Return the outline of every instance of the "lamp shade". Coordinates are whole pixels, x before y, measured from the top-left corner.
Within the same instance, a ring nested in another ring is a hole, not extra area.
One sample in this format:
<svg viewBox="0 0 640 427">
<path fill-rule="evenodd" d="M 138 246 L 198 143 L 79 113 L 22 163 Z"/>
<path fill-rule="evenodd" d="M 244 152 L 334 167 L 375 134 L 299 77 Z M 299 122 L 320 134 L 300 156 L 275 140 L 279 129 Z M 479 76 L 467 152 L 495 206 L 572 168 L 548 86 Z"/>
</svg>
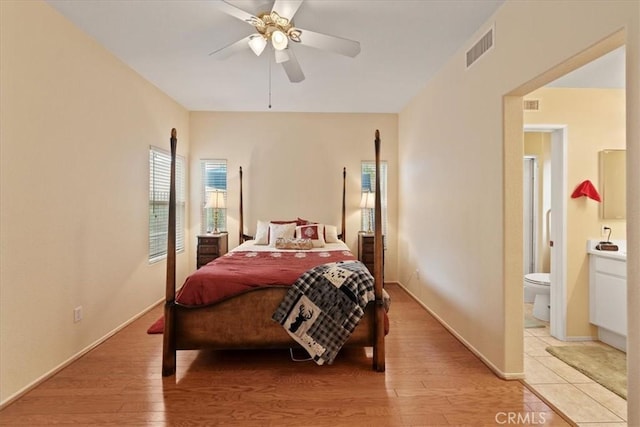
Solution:
<svg viewBox="0 0 640 427">
<path fill-rule="evenodd" d="M 249 46 L 256 56 L 260 56 L 261 54 L 264 50 L 267 44 L 267 42 L 262 35 L 253 35 L 248 42 Z"/>
<path fill-rule="evenodd" d="M 207 208 L 212 208 L 221 209 L 226 208 L 224 195 L 226 195 L 224 191 L 216 189 L 208 192 L 207 202 L 204 207 Z"/>
<path fill-rule="evenodd" d="M 373 192 L 363 192 L 360 204 L 360 208 L 367 209 L 373 209 L 375 206 L 375 193 Z"/>
<path fill-rule="evenodd" d="M 287 48 L 288 43 L 288 39 L 287 35 L 283 32 L 279 30 L 276 30 L 271 33 L 271 40 L 273 47 L 277 50 L 282 50 L 286 48 Z"/>
</svg>

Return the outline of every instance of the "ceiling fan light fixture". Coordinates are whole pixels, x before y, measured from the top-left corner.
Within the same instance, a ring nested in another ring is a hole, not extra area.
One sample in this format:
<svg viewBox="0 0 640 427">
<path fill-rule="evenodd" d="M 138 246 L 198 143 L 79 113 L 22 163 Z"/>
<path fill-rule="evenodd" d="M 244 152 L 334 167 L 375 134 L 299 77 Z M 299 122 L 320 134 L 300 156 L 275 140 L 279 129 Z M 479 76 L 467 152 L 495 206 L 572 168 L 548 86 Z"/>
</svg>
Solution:
<svg viewBox="0 0 640 427">
<path fill-rule="evenodd" d="M 287 48 L 288 44 L 288 39 L 287 35 L 283 32 L 279 30 L 276 30 L 271 33 L 271 41 L 274 48 L 274 49 L 279 50 L 283 50 Z"/>
<path fill-rule="evenodd" d="M 248 42 L 249 46 L 256 56 L 260 56 L 261 54 L 264 50 L 267 44 L 267 42 L 263 36 L 259 35 L 255 35 Z"/>
<path fill-rule="evenodd" d="M 287 31 L 287 35 L 289 39 L 293 41 L 298 43 L 301 42 L 300 35 L 301 37 L 301 30 L 298 29 L 294 27 L 292 27 Z"/>
</svg>

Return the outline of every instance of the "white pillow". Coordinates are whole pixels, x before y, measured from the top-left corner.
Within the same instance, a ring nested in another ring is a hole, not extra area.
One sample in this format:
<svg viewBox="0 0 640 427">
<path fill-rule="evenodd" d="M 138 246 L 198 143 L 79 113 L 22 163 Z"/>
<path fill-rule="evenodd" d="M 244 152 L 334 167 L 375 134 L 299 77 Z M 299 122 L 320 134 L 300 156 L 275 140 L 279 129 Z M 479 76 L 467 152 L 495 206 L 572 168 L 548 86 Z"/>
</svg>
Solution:
<svg viewBox="0 0 640 427">
<path fill-rule="evenodd" d="M 300 239 L 310 239 L 314 247 L 325 247 L 324 232 L 324 225 L 320 224 L 307 224 L 309 225 L 296 226 L 296 237 Z"/>
<path fill-rule="evenodd" d="M 296 223 L 276 224 L 270 223 L 268 228 L 269 236 L 269 246 L 275 247 L 278 238 L 293 239 L 295 234 L 296 227 Z"/>
<path fill-rule="evenodd" d="M 259 245 L 268 245 L 269 227 L 269 222 L 257 220 L 257 225 L 254 244 Z"/>
<path fill-rule="evenodd" d="M 337 243 L 341 240 L 338 239 L 337 227 L 333 225 L 324 225 L 325 230 L 324 235 L 324 236 L 326 243 Z"/>
</svg>

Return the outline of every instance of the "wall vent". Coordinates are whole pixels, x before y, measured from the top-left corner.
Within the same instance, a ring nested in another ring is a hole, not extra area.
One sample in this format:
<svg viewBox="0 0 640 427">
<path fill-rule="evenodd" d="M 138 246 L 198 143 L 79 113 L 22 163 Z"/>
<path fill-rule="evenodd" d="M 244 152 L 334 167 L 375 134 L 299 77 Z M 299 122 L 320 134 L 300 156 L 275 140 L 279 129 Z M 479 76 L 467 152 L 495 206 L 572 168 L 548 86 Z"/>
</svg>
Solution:
<svg viewBox="0 0 640 427">
<path fill-rule="evenodd" d="M 494 46 L 494 34 L 495 26 L 492 26 L 466 53 L 466 67 L 468 68 L 474 63 L 483 55 L 488 51 Z"/>
<path fill-rule="evenodd" d="M 523 102 L 524 110 L 527 111 L 539 111 L 539 100 L 535 99 L 525 99 Z"/>
</svg>

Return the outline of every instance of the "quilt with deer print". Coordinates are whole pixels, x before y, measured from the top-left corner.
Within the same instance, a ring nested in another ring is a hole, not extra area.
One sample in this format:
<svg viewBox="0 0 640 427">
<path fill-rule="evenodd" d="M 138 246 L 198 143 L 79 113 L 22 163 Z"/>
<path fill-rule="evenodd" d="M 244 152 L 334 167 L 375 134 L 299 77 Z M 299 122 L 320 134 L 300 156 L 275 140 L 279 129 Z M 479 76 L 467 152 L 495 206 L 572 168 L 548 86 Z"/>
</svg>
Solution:
<svg viewBox="0 0 640 427">
<path fill-rule="evenodd" d="M 356 260 L 327 263 L 313 268 L 300 276 L 290 289 L 274 313 L 272 318 L 283 326 L 292 338 L 300 344 L 317 364 L 332 363 L 343 345 L 348 339 L 362 317 L 367 303 L 374 300 L 374 279 L 364 264 Z"/>
</svg>

